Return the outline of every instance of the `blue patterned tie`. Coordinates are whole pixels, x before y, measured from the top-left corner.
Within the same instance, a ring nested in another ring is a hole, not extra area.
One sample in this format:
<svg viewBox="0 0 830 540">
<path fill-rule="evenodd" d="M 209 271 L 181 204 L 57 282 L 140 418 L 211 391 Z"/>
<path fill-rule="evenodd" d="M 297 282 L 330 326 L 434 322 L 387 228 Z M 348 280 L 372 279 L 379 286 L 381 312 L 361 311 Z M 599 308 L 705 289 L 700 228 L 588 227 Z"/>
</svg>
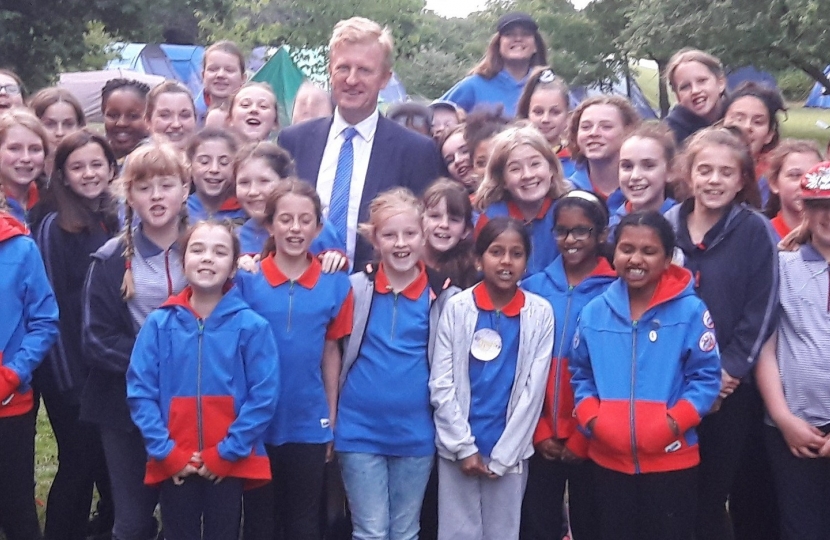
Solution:
<svg viewBox="0 0 830 540">
<path fill-rule="evenodd" d="M 342 241 L 347 242 L 347 222 L 351 179 L 352 175 L 354 159 L 354 152 L 352 140 L 357 133 L 355 127 L 347 127 L 343 132 L 344 139 L 339 153 L 333 185 L 329 211 L 329 220 L 335 227 Z"/>
</svg>

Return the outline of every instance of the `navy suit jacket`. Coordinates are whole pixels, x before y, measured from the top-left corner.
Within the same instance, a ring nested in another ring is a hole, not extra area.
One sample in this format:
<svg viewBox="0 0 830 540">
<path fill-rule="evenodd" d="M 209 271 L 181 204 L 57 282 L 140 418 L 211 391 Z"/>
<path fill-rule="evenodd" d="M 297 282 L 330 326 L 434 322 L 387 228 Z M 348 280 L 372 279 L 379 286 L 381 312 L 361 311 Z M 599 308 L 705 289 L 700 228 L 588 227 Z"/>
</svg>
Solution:
<svg viewBox="0 0 830 540">
<path fill-rule="evenodd" d="M 441 175 L 441 159 L 432 139 L 409 130 L 380 114 L 374 139 L 360 205 L 358 223 L 367 222 L 369 204 L 378 194 L 397 186 L 405 187 L 420 196 L 428 185 Z M 288 151 L 294 159 L 298 176 L 315 186 L 333 117 L 327 117 L 307 121 L 284 129 L 278 136 L 279 145 Z M 366 263 L 372 261 L 372 245 L 358 234 L 355 246 L 354 269 L 360 272 Z"/>
</svg>

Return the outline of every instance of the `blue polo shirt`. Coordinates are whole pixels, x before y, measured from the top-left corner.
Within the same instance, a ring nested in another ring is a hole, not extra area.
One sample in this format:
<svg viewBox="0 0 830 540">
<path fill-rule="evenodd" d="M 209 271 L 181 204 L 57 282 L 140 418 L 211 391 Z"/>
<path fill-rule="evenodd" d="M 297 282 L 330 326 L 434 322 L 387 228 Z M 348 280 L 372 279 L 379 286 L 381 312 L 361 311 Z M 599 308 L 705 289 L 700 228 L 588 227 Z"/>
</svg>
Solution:
<svg viewBox="0 0 830 540">
<path fill-rule="evenodd" d="M 524 278 L 542 271 L 559 255 L 557 244 L 553 236 L 552 231 L 554 225 L 553 213 L 554 207 L 552 198 L 546 197 L 537 215 L 529 221 L 525 221 L 522 212 L 513 201 L 500 201 L 492 204 L 480 215 L 475 227 L 476 236 L 489 220 L 496 217 L 512 217 L 524 222 L 531 237 L 531 252 L 528 260 L 526 272 Z"/>
<path fill-rule="evenodd" d="M 484 284 L 480 282 L 473 290 L 474 301 L 479 310 L 475 330 L 488 329 L 495 330 L 502 339 L 502 347 L 497 357 L 489 361 L 477 360 L 471 351 L 469 355 L 469 372 L 471 396 L 469 422 L 476 444 L 482 456 L 489 457 L 506 426 L 508 406 L 514 382 L 518 358 L 520 330 L 520 311 L 524 304 L 524 295 L 521 289 L 517 290 L 512 300 L 500 311 L 495 309 Z"/>
<path fill-rule="evenodd" d="M 321 368 L 325 340 L 338 340 L 350 334 L 352 326 L 353 300 L 350 282 L 346 273 L 323 274 L 318 260 L 309 254 L 310 266 L 297 280 L 289 280 L 280 270 L 271 256 L 261 260 L 259 273 L 238 272 L 236 282 L 240 293 L 251 308 L 268 321 L 279 351 L 280 391 L 276 412 L 265 434 L 264 441 L 272 445 L 291 443 L 325 443 L 332 440 L 333 436 Z"/>
<path fill-rule="evenodd" d="M 527 76 L 519 80 L 514 79 L 506 70 L 502 70 L 491 79 L 487 79 L 477 74 L 468 76 L 457 83 L 439 99 L 454 103 L 469 113 L 477 106 L 488 105 L 493 108 L 499 105 L 504 105 L 503 114 L 509 118 L 515 117 L 517 104 L 527 80 Z"/>
<path fill-rule="evenodd" d="M 269 236 L 268 231 L 253 218 L 249 218 L 244 224 L 236 229 L 240 242 L 241 254 L 257 254 L 261 253 Z M 340 240 L 337 232 L 334 226 L 326 220 L 323 220 L 323 227 L 318 235 L 312 242 L 310 246 L 310 253 L 317 255 L 323 252 L 334 250 L 340 251 L 345 254 L 346 250 L 345 242 Z"/>
<path fill-rule="evenodd" d="M 341 392 L 335 436 L 335 450 L 342 452 L 353 452 L 405 457 L 429 456 L 435 452 L 434 438 L 435 432 L 428 390 L 429 370 L 427 354 L 429 329 L 430 290 L 425 269 L 422 264 L 420 274 L 407 288 L 398 293 L 392 292 L 382 263 L 375 277 L 373 297 L 358 356 L 347 375 Z"/>
<path fill-rule="evenodd" d="M 587 165 L 583 163 L 575 163 L 574 173 L 567 179 L 572 183 L 575 188 L 595 193 L 601 200 L 605 201 L 607 207 L 610 215 L 614 215 L 626 201 L 624 195 L 619 187 L 610 194 L 606 194 L 599 191 L 594 185 L 590 178 L 589 171 Z"/>
</svg>

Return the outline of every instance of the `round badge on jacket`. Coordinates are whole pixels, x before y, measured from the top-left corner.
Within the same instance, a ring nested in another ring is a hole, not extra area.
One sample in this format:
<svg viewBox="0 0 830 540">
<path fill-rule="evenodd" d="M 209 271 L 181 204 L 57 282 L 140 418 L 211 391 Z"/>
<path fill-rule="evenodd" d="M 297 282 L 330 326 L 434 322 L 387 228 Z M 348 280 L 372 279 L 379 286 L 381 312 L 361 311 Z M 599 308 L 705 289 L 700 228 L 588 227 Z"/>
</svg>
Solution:
<svg viewBox="0 0 830 540">
<path fill-rule="evenodd" d="M 483 328 L 474 333 L 470 351 L 473 357 L 480 361 L 487 362 L 494 360 L 499 354 L 502 348 L 502 340 L 499 334 L 494 330 L 487 328 Z"/>
</svg>

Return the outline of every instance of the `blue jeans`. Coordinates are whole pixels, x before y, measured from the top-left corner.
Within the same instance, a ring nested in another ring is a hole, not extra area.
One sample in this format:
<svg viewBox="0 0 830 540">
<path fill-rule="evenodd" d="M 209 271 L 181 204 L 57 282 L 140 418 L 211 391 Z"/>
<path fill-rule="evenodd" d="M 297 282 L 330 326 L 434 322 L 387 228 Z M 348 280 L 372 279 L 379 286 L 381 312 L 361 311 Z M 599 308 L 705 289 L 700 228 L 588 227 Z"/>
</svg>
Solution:
<svg viewBox="0 0 830 540">
<path fill-rule="evenodd" d="M 360 453 L 340 452 L 338 456 L 345 488 L 352 516 L 353 540 L 417 540 L 419 531 L 419 516 L 426 486 L 433 463 L 433 456 L 415 457 L 399 457 Z"/>
</svg>

